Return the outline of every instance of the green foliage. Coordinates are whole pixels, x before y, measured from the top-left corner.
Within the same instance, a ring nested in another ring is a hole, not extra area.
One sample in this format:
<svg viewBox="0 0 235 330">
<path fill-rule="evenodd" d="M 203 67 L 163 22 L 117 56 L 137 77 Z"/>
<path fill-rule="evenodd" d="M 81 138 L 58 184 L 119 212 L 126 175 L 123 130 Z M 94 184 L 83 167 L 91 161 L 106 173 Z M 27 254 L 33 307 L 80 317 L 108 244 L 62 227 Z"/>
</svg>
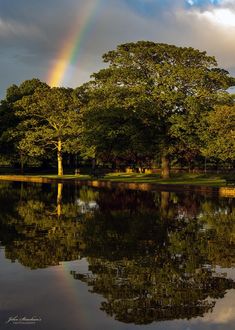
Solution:
<svg viewBox="0 0 235 330">
<path fill-rule="evenodd" d="M 76 105 L 72 96 L 72 90 L 63 88 L 53 88 L 45 87 L 45 88 L 37 88 L 33 95 L 25 97 L 16 104 L 17 108 L 16 115 L 23 119 L 21 124 L 22 130 L 26 129 L 27 133 L 25 136 L 25 142 L 30 145 L 34 140 L 35 147 L 46 149 L 47 145 L 54 147 L 56 147 L 60 138 L 63 142 L 63 151 L 71 151 L 72 143 L 76 144 L 77 141 L 71 140 L 69 142 L 69 138 L 72 134 L 76 136 L 79 131 L 79 119 L 76 107 Z M 33 148 L 30 152 L 34 153 Z"/>
<path fill-rule="evenodd" d="M 224 161 L 226 160 L 235 161 L 235 105 L 224 105 L 216 107 L 214 111 L 210 112 L 205 119 L 205 124 L 203 128 L 204 129 L 202 133 L 204 145 L 202 149 L 204 156 L 209 157 L 214 157 L 220 159 Z"/>
</svg>

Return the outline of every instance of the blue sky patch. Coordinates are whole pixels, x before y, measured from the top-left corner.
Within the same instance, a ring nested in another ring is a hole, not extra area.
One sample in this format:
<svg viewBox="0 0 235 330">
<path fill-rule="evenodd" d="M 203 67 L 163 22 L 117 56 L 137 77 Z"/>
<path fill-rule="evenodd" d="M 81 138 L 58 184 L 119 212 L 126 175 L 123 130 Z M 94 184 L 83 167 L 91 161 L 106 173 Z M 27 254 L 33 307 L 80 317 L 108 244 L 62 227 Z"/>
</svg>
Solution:
<svg viewBox="0 0 235 330">
<path fill-rule="evenodd" d="M 124 0 L 125 3 L 133 10 L 142 16 L 149 17 L 153 17 L 161 13 L 163 9 L 167 9 L 170 7 L 175 4 L 173 0 Z"/>
<path fill-rule="evenodd" d="M 216 6 L 220 4 L 221 2 L 221 0 L 185 0 L 187 6 L 192 7 L 206 7 L 210 5 L 212 5 Z"/>
</svg>

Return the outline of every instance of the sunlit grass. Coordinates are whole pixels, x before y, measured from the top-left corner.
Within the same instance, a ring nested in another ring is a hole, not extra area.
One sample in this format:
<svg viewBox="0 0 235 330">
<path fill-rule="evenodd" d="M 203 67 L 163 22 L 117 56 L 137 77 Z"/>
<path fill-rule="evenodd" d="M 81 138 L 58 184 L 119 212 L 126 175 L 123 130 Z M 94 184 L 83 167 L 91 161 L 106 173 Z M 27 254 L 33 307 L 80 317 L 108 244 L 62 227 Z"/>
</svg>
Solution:
<svg viewBox="0 0 235 330">
<path fill-rule="evenodd" d="M 111 181 L 122 182 L 150 183 L 167 184 L 189 184 L 204 185 L 217 186 L 226 184 L 226 180 L 218 175 L 196 174 L 195 173 L 173 174 L 170 179 L 162 179 L 160 174 L 150 174 L 128 173 L 109 173 L 102 179 Z"/>
<path fill-rule="evenodd" d="M 172 174 L 170 179 L 162 179 L 160 174 L 153 174 L 131 173 L 120 172 L 118 173 L 109 173 L 103 176 L 94 176 L 86 174 L 66 174 L 62 176 L 59 176 L 55 174 L 35 174 L 19 175 L 22 179 L 22 177 L 31 181 L 35 178 L 35 180 L 41 180 L 45 179 L 52 180 L 77 180 L 75 181 L 89 180 L 117 182 L 130 183 L 145 183 L 156 184 L 193 185 L 216 186 L 226 186 L 226 181 L 223 174 L 206 174 L 184 173 Z M 11 178 L 15 180 L 18 175 L 1 175 L 0 178 L 2 180 L 8 176 L 7 180 L 11 180 Z"/>
<path fill-rule="evenodd" d="M 91 176 L 89 175 L 73 175 L 68 174 L 60 176 L 58 175 L 53 175 L 49 174 L 47 175 L 34 175 L 37 177 L 56 179 L 73 179 L 74 181 L 74 179 L 78 180 L 76 179 L 82 180 L 87 179 L 91 179 Z"/>
</svg>

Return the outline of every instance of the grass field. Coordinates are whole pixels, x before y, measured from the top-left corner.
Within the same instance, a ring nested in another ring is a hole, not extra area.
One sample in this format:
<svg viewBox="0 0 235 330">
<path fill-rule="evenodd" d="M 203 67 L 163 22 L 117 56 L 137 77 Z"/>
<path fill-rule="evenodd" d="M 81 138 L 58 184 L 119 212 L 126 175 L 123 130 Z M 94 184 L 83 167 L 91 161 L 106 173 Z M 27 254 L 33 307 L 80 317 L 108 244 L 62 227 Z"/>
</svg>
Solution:
<svg viewBox="0 0 235 330">
<path fill-rule="evenodd" d="M 183 174 L 172 174 L 171 179 L 162 179 L 159 174 L 143 174 L 133 173 L 129 174 L 125 173 L 111 173 L 104 176 L 103 180 L 107 180 L 119 182 L 134 182 L 147 183 L 170 184 L 191 184 L 202 185 L 217 186 L 221 186 L 226 184 L 226 180 L 224 179 L 222 175 L 196 174 L 191 174 L 187 173 Z"/>
<path fill-rule="evenodd" d="M 17 177 L 21 181 L 27 181 L 27 179 L 30 181 L 44 179 L 48 180 L 52 179 L 53 181 L 56 180 L 70 181 L 75 180 L 92 180 L 117 182 L 130 183 L 145 183 L 182 185 L 183 184 L 193 185 L 216 186 L 226 186 L 226 176 L 222 174 L 192 174 L 188 173 L 180 174 L 172 174 L 171 178 L 166 180 L 161 178 L 159 174 L 150 174 L 128 173 L 110 173 L 103 176 L 99 176 L 85 175 L 81 174 L 77 175 L 70 174 L 61 176 L 50 174 L 39 174 L 17 175 L 11 175 L 7 174 L 3 175 L 0 175 L 1 180 L 17 180 Z"/>
</svg>

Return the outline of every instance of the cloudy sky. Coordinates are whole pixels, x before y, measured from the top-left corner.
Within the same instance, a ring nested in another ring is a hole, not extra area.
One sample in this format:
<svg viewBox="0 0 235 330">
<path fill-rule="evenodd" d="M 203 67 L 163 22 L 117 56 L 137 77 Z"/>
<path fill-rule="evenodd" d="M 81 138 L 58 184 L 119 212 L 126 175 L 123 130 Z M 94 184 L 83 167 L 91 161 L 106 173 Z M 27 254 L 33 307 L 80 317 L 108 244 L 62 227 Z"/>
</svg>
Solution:
<svg viewBox="0 0 235 330">
<path fill-rule="evenodd" d="M 24 80 L 35 77 L 52 84 L 75 87 L 88 80 L 91 73 L 100 69 L 103 65 L 101 55 L 107 51 L 113 49 L 119 44 L 126 42 L 141 40 L 147 40 L 197 48 L 215 56 L 220 66 L 228 70 L 231 74 L 235 76 L 235 0 L 19 0 L 0 0 L 0 97 L 4 96 L 7 87 L 13 83 L 18 84 Z"/>
</svg>

